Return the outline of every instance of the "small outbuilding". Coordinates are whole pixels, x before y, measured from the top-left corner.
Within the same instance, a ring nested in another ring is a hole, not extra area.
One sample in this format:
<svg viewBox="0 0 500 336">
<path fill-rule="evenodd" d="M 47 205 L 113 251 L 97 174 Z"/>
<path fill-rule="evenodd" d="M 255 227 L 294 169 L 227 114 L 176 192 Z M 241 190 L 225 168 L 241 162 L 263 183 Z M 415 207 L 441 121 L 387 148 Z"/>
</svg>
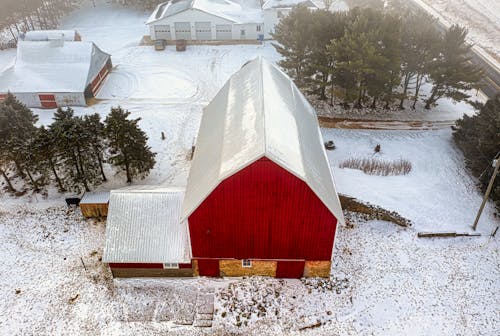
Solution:
<svg viewBox="0 0 500 336">
<path fill-rule="evenodd" d="M 106 239 L 103 257 L 103 262 L 108 263 L 114 277 L 142 277 L 175 276 L 188 277 L 193 275 L 193 268 L 191 262 L 191 250 L 188 230 L 186 221 L 181 221 L 181 210 L 185 192 L 183 188 L 174 188 L 138 186 L 111 191 L 109 209 L 106 227 Z"/>
<path fill-rule="evenodd" d="M 82 215 L 86 218 L 103 218 L 107 217 L 108 211 L 108 207 L 110 194 L 107 190 L 106 192 L 86 192 L 81 199 L 79 205 Z"/>
<path fill-rule="evenodd" d="M 213 40 L 256 40 L 263 37 L 264 32 L 262 13 L 259 2 L 255 0 L 171 0 L 158 5 L 146 23 L 150 28 L 151 40 L 184 40 L 191 41 L 196 40 L 200 41 Z"/>
<path fill-rule="evenodd" d="M 281 19 L 287 16 L 292 10 L 294 8 L 298 6 L 303 6 L 311 10 L 316 10 L 321 7 L 312 0 L 266 0 L 262 6 L 264 23 L 265 29 L 265 38 L 268 39 L 272 38 L 270 33 L 274 32 L 275 26 L 279 23 Z"/>
<path fill-rule="evenodd" d="M 305 276 L 329 276 L 336 228 L 344 219 L 320 132 L 316 112 L 288 76 L 275 66 L 261 57 L 245 64 L 240 71 L 234 74 L 204 110 L 189 175 L 181 221 L 188 221 L 194 263 L 200 275 L 221 276 L 265 275 L 287 278 L 299 278 Z"/>
<path fill-rule="evenodd" d="M 112 67 L 110 55 L 104 52 L 91 42 L 67 40 L 66 35 L 60 34 L 55 38 L 50 37 L 46 39 L 47 33 L 42 32 L 31 32 L 30 40 L 18 41 L 16 60 L 14 64 L 0 73 L 0 101 L 4 99 L 8 92 L 12 93 L 18 99 L 29 107 L 38 108 L 55 108 L 63 106 L 86 106 L 86 99 L 94 97 L 106 78 Z"/>
</svg>

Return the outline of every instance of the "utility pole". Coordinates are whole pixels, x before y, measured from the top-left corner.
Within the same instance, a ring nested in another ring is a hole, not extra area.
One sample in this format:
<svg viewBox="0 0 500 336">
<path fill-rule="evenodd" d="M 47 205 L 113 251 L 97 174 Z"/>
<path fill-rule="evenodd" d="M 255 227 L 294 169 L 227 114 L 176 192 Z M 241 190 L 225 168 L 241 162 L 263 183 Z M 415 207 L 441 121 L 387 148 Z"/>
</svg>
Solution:
<svg viewBox="0 0 500 336">
<path fill-rule="evenodd" d="M 482 203 L 477 214 L 475 221 L 472 227 L 473 230 L 476 230 L 477 226 L 479 220 L 485 205 L 488 199 L 490 193 L 493 187 L 494 182 L 497 175 L 500 169 L 500 158 L 497 158 L 497 159 L 493 161 L 493 165 L 495 168 L 491 178 L 488 186 Z"/>
</svg>

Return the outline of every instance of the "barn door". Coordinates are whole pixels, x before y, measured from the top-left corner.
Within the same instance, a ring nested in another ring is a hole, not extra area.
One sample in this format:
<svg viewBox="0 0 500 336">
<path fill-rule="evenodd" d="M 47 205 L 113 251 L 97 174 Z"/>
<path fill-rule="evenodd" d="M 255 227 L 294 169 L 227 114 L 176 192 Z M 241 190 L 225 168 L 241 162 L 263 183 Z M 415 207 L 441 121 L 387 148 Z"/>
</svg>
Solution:
<svg viewBox="0 0 500 336">
<path fill-rule="evenodd" d="M 305 262 L 304 260 L 297 260 L 299 261 L 293 260 L 295 261 L 279 261 L 277 262 L 277 266 L 276 277 L 279 278 L 301 278 L 303 275 L 304 270 Z"/>
<path fill-rule="evenodd" d="M 199 259 L 198 261 L 198 265 L 199 275 L 202 276 L 218 277 L 220 276 L 219 265 L 219 260 L 215 259 Z"/>
<path fill-rule="evenodd" d="M 55 96 L 52 94 L 39 94 L 39 98 L 41 103 L 41 107 L 44 108 L 57 108 L 57 104 L 55 100 Z"/>
</svg>

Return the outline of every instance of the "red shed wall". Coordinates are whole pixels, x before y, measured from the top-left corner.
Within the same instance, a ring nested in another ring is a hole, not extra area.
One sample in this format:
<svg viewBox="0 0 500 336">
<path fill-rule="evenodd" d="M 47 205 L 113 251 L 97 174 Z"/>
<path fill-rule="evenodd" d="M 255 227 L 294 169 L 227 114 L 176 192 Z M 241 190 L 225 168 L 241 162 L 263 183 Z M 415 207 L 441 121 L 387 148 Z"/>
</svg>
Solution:
<svg viewBox="0 0 500 336">
<path fill-rule="evenodd" d="M 262 158 L 222 182 L 216 188 L 189 217 L 189 224 L 193 256 L 195 258 L 282 259 L 330 260 L 331 256 L 337 220 L 305 182 L 266 158 Z"/>
</svg>

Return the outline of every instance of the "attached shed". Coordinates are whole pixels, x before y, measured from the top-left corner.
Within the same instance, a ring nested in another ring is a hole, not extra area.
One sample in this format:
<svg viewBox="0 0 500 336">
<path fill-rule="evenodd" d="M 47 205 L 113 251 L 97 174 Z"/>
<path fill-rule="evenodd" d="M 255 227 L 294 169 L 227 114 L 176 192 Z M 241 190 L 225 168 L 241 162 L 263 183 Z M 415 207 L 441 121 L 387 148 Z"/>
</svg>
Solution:
<svg viewBox="0 0 500 336">
<path fill-rule="evenodd" d="M 108 212 L 108 208 L 110 193 L 106 191 L 107 192 L 86 192 L 81 199 L 79 205 L 82 215 L 86 218 L 103 218 L 107 217 Z"/>
<path fill-rule="evenodd" d="M 158 5 L 146 23 L 150 28 L 151 40 L 176 40 L 180 39 L 191 40 L 257 40 L 263 33 L 263 25 L 262 12 L 258 1 L 252 0 L 171 0 Z"/>
<path fill-rule="evenodd" d="M 114 277 L 141 277 L 174 276 L 188 277 L 193 275 L 193 268 L 191 264 L 191 253 L 188 229 L 186 221 L 181 221 L 181 210 L 185 192 L 184 189 L 176 188 L 152 187 L 142 187 L 138 186 L 111 191 L 106 230 L 106 239 L 103 258 L 103 262 L 108 263 L 110 267 Z"/>
<path fill-rule="evenodd" d="M 244 65 L 241 70 L 234 74 L 204 110 L 196 145 L 196 149 L 190 171 L 182 213 L 182 221 L 188 220 L 194 262 L 200 275 L 217 276 L 264 275 L 297 278 L 304 276 L 329 276 L 336 229 L 337 224 L 344 221 L 342 210 L 324 148 L 315 111 L 288 76 L 268 61 L 259 58 Z"/>
<path fill-rule="evenodd" d="M 55 108 L 63 106 L 86 106 L 86 98 L 94 97 L 112 67 L 110 55 L 102 51 L 93 42 L 75 41 L 66 41 L 63 37 L 55 39 L 36 41 L 19 41 L 17 49 L 17 56 L 14 64 L 0 73 L 0 101 L 5 98 L 7 92 L 11 92 L 18 99 L 29 107 L 40 108 Z"/>
</svg>

